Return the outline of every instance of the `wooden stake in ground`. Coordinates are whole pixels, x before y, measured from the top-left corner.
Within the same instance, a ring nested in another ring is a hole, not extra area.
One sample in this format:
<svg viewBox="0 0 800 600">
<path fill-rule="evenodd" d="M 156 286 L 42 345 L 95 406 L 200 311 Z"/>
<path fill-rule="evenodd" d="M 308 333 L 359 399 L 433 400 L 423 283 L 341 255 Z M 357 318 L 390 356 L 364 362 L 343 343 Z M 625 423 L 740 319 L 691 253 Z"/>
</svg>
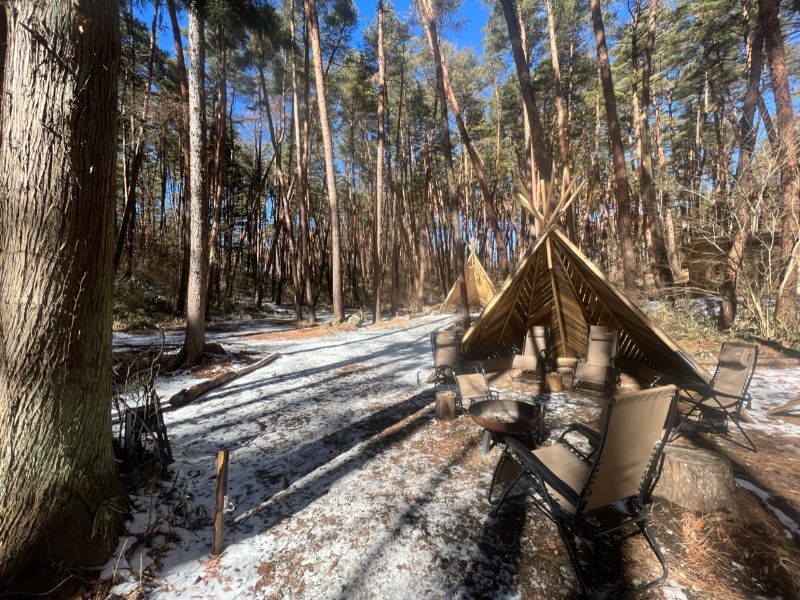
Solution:
<svg viewBox="0 0 800 600">
<path fill-rule="evenodd" d="M 218 452 L 217 461 L 217 483 L 215 501 L 215 509 L 213 533 L 212 546 L 212 555 L 218 555 L 222 553 L 223 548 L 225 510 L 225 500 L 227 496 L 228 473 L 229 451 L 226 449 Z"/>
<path fill-rule="evenodd" d="M 273 353 L 253 364 L 236 371 L 226 371 L 209 380 L 204 381 L 189 388 L 183 389 L 174 395 L 169 399 L 169 403 L 172 407 L 177 408 L 184 406 L 206 393 L 232 380 L 250 373 L 272 362 L 278 357 L 278 353 Z"/>
</svg>

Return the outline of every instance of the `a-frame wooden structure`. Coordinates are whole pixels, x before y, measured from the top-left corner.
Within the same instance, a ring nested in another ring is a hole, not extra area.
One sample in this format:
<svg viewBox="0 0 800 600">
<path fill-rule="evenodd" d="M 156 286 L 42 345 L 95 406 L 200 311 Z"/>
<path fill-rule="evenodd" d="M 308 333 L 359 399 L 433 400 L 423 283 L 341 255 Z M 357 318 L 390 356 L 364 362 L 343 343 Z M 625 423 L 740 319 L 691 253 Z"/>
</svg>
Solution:
<svg viewBox="0 0 800 600">
<path fill-rule="evenodd" d="M 547 219 L 530 206 L 530 200 L 522 198 L 542 225 L 542 231 L 536 241 L 524 254 L 501 288 L 462 338 L 462 356 L 466 361 L 508 356 L 521 350 L 527 328 L 533 325 L 546 325 L 550 327 L 554 356 L 571 357 L 585 352 L 588 325 L 614 326 L 620 333 L 619 359 L 622 370 L 634 373 L 641 366 L 690 381 L 708 383 L 712 376 L 662 330 L 651 321 L 624 293 L 614 286 L 592 262 L 570 241 L 557 224 L 557 215 Z"/>
<path fill-rule="evenodd" d="M 465 264 L 464 272 L 467 288 L 467 294 L 470 311 L 478 311 L 485 307 L 496 293 L 496 289 L 486 272 L 472 247 L 470 254 Z M 440 312 L 458 312 L 460 308 L 460 292 L 457 280 L 450 290 L 440 308 Z"/>
</svg>

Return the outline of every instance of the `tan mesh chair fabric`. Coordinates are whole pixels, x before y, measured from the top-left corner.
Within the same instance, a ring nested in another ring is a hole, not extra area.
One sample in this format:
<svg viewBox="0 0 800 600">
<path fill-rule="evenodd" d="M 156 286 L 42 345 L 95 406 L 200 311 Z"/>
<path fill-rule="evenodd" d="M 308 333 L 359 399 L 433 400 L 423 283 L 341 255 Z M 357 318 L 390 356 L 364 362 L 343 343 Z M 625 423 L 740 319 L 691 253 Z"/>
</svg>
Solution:
<svg viewBox="0 0 800 600">
<path fill-rule="evenodd" d="M 617 355 L 619 335 L 617 329 L 601 326 L 590 326 L 588 334 L 587 346 L 585 358 L 577 362 L 573 374 L 573 381 L 572 386 L 574 390 L 603 394 L 609 393 L 615 382 L 617 375 L 614 361 Z"/>
<path fill-rule="evenodd" d="M 435 369 L 445 377 L 452 381 L 453 374 L 460 369 L 461 361 L 459 350 L 460 337 L 456 332 L 450 331 L 438 331 L 431 334 L 431 339 L 434 362 Z"/>
<path fill-rule="evenodd" d="M 675 385 L 620 394 L 609 407 L 603 445 L 595 464 L 591 482 L 586 491 L 588 497 L 585 510 L 589 511 L 639 494 L 644 479 L 647 474 L 654 451 L 664 435 L 664 427 L 676 390 Z"/>
<path fill-rule="evenodd" d="M 456 381 L 460 397 L 462 402 L 466 400 L 473 401 L 489 399 L 492 397 L 492 393 L 484 374 L 479 372 L 474 373 L 457 375 Z"/>
<path fill-rule="evenodd" d="M 647 526 L 648 512 L 645 506 L 656 480 L 661 454 L 671 430 L 677 399 L 677 386 L 671 385 L 619 394 L 611 399 L 606 408 L 602 432 L 593 431 L 580 424 L 572 424 L 553 445 L 531 451 L 517 440 L 505 437 L 506 447 L 495 469 L 488 498 L 498 512 L 506 501 L 520 509 L 518 490 L 556 524 L 585 595 L 589 596 L 575 537 L 589 542 L 602 538 L 617 542 L 635 535 L 642 535 L 661 564 L 661 575 L 645 583 L 634 581 L 638 585 L 633 592 L 611 597 L 630 597 L 664 581 L 668 573 L 666 561 Z M 504 483 L 499 476 L 510 471 L 518 473 L 510 483 Z M 588 444 L 575 444 L 574 437 L 584 437 Z M 583 547 L 591 549 L 592 543 Z M 502 490 L 495 496 L 495 489 Z"/>
<path fill-rule="evenodd" d="M 548 326 L 532 326 L 527 331 L 523 346 L 523 353 L 513 356 L 511 367 L 511 378 L 516 381 L 527 380 L 534 382 L 541 380 L 546 367 L 546 358 L 549 351 L 549 342 L 550 332 Z"/>
<path fill-rule="evenodd" d="M 718 367 L 711 387 L 713 391 L 734 396 L 741 396 L 745 393 L 754 369 L 756 360 L 756 351 L 753 345 L 727 342 L 722 346 L 718 359 Z M 736 402 L 718 395 L 722 405 L 732 405 Z"/>
</svg>

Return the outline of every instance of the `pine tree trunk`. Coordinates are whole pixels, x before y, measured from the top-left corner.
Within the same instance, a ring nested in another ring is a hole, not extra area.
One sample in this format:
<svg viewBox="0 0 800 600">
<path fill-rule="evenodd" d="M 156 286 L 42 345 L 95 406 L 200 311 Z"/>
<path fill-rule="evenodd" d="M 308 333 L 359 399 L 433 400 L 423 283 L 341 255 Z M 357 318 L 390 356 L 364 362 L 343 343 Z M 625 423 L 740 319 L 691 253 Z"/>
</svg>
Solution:
<svg viewBox="0 0 800 600">
<path fill-rule="evenodd" d="M 383 207 L 383 180 L 385 133 L 384 127 L 385 97 L 386 82 L 385 76 L 384 33 L 383 29 L 384 13 L 383 0 L 378 0 L 377 9 L 377 36 L 378 70 L 377 127 L 376 187 L 373 206 L 374 220 L 372 235 L 372 259 L 373 279 L 372 283 L 373 303 L 373 323 L 379 323 L 381 319 L 381 296 L 382 262 L 381 250 L 383 221 L 382 217 Z"/>
<path fill-rule="evenodd" d="M 451 263 L 455 265 L 456 273 L 456 280 L 459 286 L 461 302 L 461 313 L 462 325 L 465 329 L 469 327 L 470 323 L 469 307 L 466 282 L 464 275 L 464 245 L 460 227 L 458 193 L 455 178 L 455 170 L 450 135 L 447 105 L 447 93 L 445 87 L 445 76 L 443 70 L 443 62 L 440 57 L 436 24 L 432 17 L 432 12 L 426 0 L 418 0 L 424 30 L 433 54 L 437 78 L 437 94 L 440 106 L 440 114 L 442 133 L 442 142 L 448 191 L 448 199 L 452 232 L 454 239 L 454 259 Z M 447 286 L 443 292 L 447 294 Z"/>
<path fill-rule="evenodd" d="M 750 64 L 747 88 L 739 124 L 740 134 L 739 158 L 736 170 L 737 187 L 740 191 L 734 205 L 734 214 L 736 221 L 734 225 L 731 247 L 725 259 L 725 267 L 721 291 L 722 303 L 718 323 L 719 327 L 724 330 L 732 327 L 736 317 L 738 306 L 737 292 L 738 276 L 744 253 L 744 248 L 749 237 L 751 206 L 758 200 L 751 183 L 753 179 L 750 164 L 756 141 L 754 121 L 760 95 L 759 88 L 763 66 L 763 30 L 756 26 L 750 50 Z"/>
<path fill-rule="evenodd" d="M 634 298 L 638 296 L 636 276 L 636 261 L 632 236 L 631 207 L 628 177 L 626 169 L 624 152 L 621 135 L 606 39 L 599 0 L 591 0 L 592 21 L 597 48 L 598 62 L 605 103 L 616 188 L 617 212 L 617 229 L 621 250 L 625 292 Z"/>
<path fill-rule="evenodd" d="M 657 287 L 671 289 L 674 285 L 674 278 L 666 248 L 660 217 L 661 212 L 658 204 L 653 173 L 652 156 L 650 141 L 648 112 L 650 103 L 650 79 L 652 59 L 655 46 L 656 32 L 656 18 L 658 10 L 658 0 L 650 0 L 650 9 L 647 40 L 642 68 L 642 99 L 638 118 L 640 126 L 640 191 L 647 220 L 655 263 L 652 269 L 654 281 Z M 671 290 L 668 297 L 672 298 Z"/>
<path fill-rule="evenodd" d="M 141 119 L 136 135 L 133 159 L 125 181 L 126 198 L 122 222 L 118 232 L 113 261 L 115 271 L 119 269 L 124 244 L 132 235 L 137 199 L 137 193 L 138 180 L 143 161 L 144 151 L 144 131 L 149 118 L 150 93 L 152 85 L 157 36 L 157 27 L 160 8 L 160 0 L 155 0 L 149 49 Z M 129 261 L 129 271 L 132 266 Z"/>
<path fill-rule="evenodd" d="M 523 47 L 516 7 L 514 0 L 501 0 L 503 11 L 507 25 L 512 51 L 528 122 L 530 126 L 535 164 L 540 179 L 545 182 L 545 187 L 549 187 L 552 174 L 551 159 L 546 150 L 544 143 L 546 137 L 540 120 L 534 92 L 530 77 L 530 72 Z"/>
<path fill-rule="evenodd" d="M 102 564 L 116 543 L 118 516 L 109 506 L 127 506 L 112 452 L 110 415 L 113 233 L 117 118 L 117 74 L 120 49 L 118 3 L 113 1 L 80 3 L 44 0 L 12 3 L 7 7 L 8 30 L 0 164 L 0 339 L 0 541 L 0 587 L 28 576 L 42 577 L 44 570 Z M 93 523 L 103 524 L 97 536 L 93 534 Z"/>
<path fill-rule="evenodd" d="M 220 236 L 223 198 L 225 191 L 226 164 L 225 157 L 226 153 L 227 87 L 227 55 L 225 30 L 222 26 L 217 33 L 218 45 L 216 92 L 216 99 L 214 108 L 213 141 L 214 142 L 212 204 L 213 208 L 209 247 L 209 254 L 207 308 L 215 301 L 215 296 L 218 290 L 219 272 Z"/>
<path fill-rule="evenodd" d="M 208 231 L 206 193 L 203 176 L 205 161 L 205 105 L 204 82 L 205 78 L 204 25 L 201 19 L 194 10 L 189 10 L 189 57 L 190 61 L 189 84 L 190 146 L 190 265 L 187 292 L 187 321 L 184 348 L 186 366 L 194 366 L 201 361 L 205 343 L 205 328 L 208 275 Z"/>
<path fill-rule="evenodd" d="M 780 217 L 783 221 L 780 258 L 781 280 L 775 311 L 776 320 L 786 325 L 792 325 L 795 321 L 797 299 L 798 267 L 796 254 L 798 250 L 798 214 L 800 214 L 800 199 L 798 195 L 798 162 L 794 115 L 786 65 L 786 59 L 780 21 L 778 17 L 778 8 L 775 0 L 759 0 L 759 16 L 764 36 L 770 70 L 772 88 L 776 113 L 776 128 L 779 140 L 779 162 L 781 170 L 781 181 L 782 209 Z"/>
<path fill-rule="evenodd" d="M 332 269 L 332 288 L 333 322 L 339 323 L 344 321 L 344 307 L 342 277 L 341 250 L 341 242 L 338 199 L 336 186 L 333 147 L 326 97 L 326 87 L 323 70 L 318 14 L 315 0 L 303 0 L 313 56 L 315 79 L 317 94 L 317 99 L 323 143 L 326 178 L 326 185 L 330 210 L 331 226 L 331 238 L 330 242 Z"/>
<path fill-rule="evenodd" d="M 180 133 L 183 178 L 181 191 L 183 196 L 182 211 L 183 221 L 182 226 L 183 256 L 181 266 L 179 282 L 174 309 L 176 314 L 184 314 L 186 307 L 186 297 L 188 285 L 191 247 L 190 228 L 190 212 L 187 208 L 190 202 L 189 180 L 191 168 L 189 130 L 189 99 L 188 80 L 185 63 L 181 33 L 177 17 L 177 11 L 175 0 L 167 0 L 167 4 L 175 48 L 176 62 L 179 76 L 181 96 L 181 114 L 182 118 Z"/>
<path fill-rule="evenodd" d="M 499 266 L 502 272 L 508 272 L 507 249 L 499 225 L 493 198 L 487 181 L 481 158 L 464 122 L 457 100 L 453 91 L 446 63 L 440 49 L 437 30 L 432 9 L 429 0 L 418 0 L 420 6 L 423 10 L 424 22 L 423 27 L 437 65 L 440 69 L 445 94 L 450 106 L 464 146 L 472 164 L 484 202 L 487 218 L 492 229 L 499 259 Z"/>
<path fill-rule="evenodd" d="M 559 148 L 562 165 L 562 177 L 561 186 L 562 190 L 568 189 L 572 180 L 572 164 L 569 141 L 568 124 L 564 109 L 563 89 L 561 83 L 561 71 L 556 33 L 555 22 L 552 5 L 552 0 L 545 0 L 553 75 L 553 87 L 555 95 L 555 102 L 558 130 Z M 575 242 L 577 238 L 573 205 L 570 205 L 566 212 L 567 233 L 571 241 Z"/>
</svg>

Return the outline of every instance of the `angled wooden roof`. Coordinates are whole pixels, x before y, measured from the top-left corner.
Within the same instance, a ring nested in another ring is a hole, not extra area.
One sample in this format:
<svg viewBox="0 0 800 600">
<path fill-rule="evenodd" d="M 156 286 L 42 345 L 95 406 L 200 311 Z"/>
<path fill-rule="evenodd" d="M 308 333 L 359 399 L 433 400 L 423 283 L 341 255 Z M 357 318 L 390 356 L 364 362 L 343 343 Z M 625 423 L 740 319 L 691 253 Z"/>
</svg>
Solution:
<svg viewBox="0 0 800 600">
<path fill-rule="evenodd" d="M 467 286 L 467 294 L 470 310 L 479 310 L 485 307 L 496 293 L 496 289 L 484 269 L 473 249 L 465 264 L 464 273 Z M 450 290 L 445 300 L 440 307 L 440 312 L 457 312 L 460 308 L 460 292 L 457 280 Z"/>
<path fill-rule="evenodd" d="M 673 340 L 657 326 L 623 293 L 612 284 L 602 273 L 566 236 L 557 226 L 546 230 L 523 256 L 514 270 L 462 339 L 462 355 L 465 360 L 474 360 L 507 356 L 520 349 L 528 326 L 544 324 L 550 326 L 553 351 L 558 356 L 571 357 L 585 352 L 588 325 L 612 326 L 620 331 L 619 361 L 649 366 L 659 371 L 697 381 L 710 382 L 710 374 Z"/>
</svg>

